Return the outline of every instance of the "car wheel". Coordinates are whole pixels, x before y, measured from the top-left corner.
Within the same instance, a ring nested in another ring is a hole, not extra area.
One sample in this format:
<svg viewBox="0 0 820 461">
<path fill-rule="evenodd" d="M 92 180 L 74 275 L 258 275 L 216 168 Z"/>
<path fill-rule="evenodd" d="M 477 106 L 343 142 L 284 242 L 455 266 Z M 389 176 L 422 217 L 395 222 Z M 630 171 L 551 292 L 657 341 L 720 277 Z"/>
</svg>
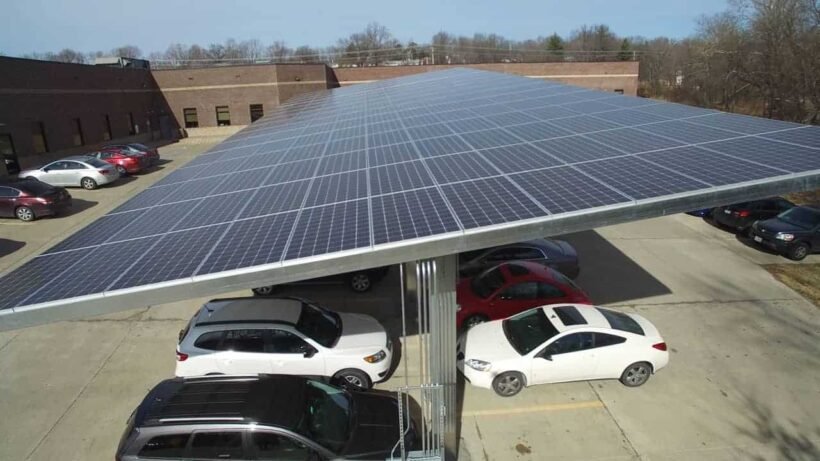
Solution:
<svg viewBox="0 0 820 461">
<path fill-rule="evenodd" d="M 372 384 L 368 375 L 363 371 L 355 369 L 346 369 L 337 373 L 334 377 L 334 381 L 339 385 L 350 390 L 363 391 L 370 389 Z"/>
<path fill-rule="evenodd" d="M 275 291 L 277 286 L 273 285 L 268 285 L 270 286 L 266 286 L 254 288 L 253 287 L 252 291 L 255 295 L 260 296 L 268 296 L 272 295 Z"/>
<path fill-rule="evenodd" d="M 120 165 L 116 165 L 116 169 L 120 175 L 120 176 L 124 176 L 127 175 L 127 171 L 124 167 Z"/>
<path fill-rule="evenodd" d="M 362 272 L 360 273 L 356 273 L 351 276 L 349 280 L 349 285 L 352 290 L 358 293 L 362 293 L 368 291 L 372 286 L 372 282 L 371 277 L 366 273 Z"/>
<path fill-rule="evenodd" d="M 16 217 L 22 221 L 27 222 L 33 221 L 35 219 L 35 215 L 32 209 L 28 207 L 24 206 L 19 206 L 15 211 Z"/>
<path fill-rule="evenodd" d="M 86 177 L 81 179 L 81 187 L 87 190 L 92 190 L 97 188 L 97 182 L 91 178 Z"/>
<path fill-rule="evenodd" d="M 620 378 L 621 383 L 629 387 L 637 387 L 642 385 L 647 382 L 652 373 L 652 367 L 649 363 L 643 362 L 639 362 L 630 365 L 625 369 Z"/>
<path fill-rule="evenodd" d="M 488 321 L 489 320 L 486 316 L 482 315 L 473 315 L 464 320 L 463 325 L 464 329 L 469 329 L 477 325 Z"/>
<path fill-rule="evenodd" d="M 807 244 L 801 242 L 795 244 L 790 247 L 787 253 L 787 257 L 792 260 L 799 261 L 804 259 L 809 253 L 809 248 Z"/>
<path fill-rule="evenodd" d="M 516 395 L 524 388 L 525 384 L 523 375 L 518 372 L 504 372 L 495 377 L 492 383 L 493 390 L 500 396 L 509 397 Z"/>
</svg>

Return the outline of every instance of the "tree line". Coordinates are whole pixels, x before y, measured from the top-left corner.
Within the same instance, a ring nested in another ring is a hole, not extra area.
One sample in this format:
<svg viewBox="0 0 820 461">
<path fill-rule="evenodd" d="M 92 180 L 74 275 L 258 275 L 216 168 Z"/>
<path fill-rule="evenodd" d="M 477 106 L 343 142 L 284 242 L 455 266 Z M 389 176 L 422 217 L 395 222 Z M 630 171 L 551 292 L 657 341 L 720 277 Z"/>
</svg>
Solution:
<svg viewBox="0 0 820 461">
<path fill-rule="evenodd" d="M 702 106 L 817 124 L 820 120 L 820 0 L 731 0 L 727 11 L 700 19 L 694 34 L 685 38 L 619 36 L 605 24 L 583 25 L 564 38 L 556 33 L 527 40 L 512 40 L 497 34 L 454 35 L 442 30 L 426 42 L 400 41 L 383 25 L 373 23 L 328 47 L 290 46 L 281 41 L 266 44 L 256 39 L 239 41 L 232 39 L 204 46 L 173 43 L 166 50 L 144 54 L 137 46 L 127 45 L 113 49 L 110 53 L 82 53 L 68 48 L 56 53 L 32 54 L 23 57 L 89 64 L 98 56 L 148 57 L 154 67 L 167 67 L 275 62 L 324 63 L 335 66 L 405 65 L 412 64 L 469 64 L 499 62 L 550 62 L 639 60 L 641 95 Z"/>
</svg>

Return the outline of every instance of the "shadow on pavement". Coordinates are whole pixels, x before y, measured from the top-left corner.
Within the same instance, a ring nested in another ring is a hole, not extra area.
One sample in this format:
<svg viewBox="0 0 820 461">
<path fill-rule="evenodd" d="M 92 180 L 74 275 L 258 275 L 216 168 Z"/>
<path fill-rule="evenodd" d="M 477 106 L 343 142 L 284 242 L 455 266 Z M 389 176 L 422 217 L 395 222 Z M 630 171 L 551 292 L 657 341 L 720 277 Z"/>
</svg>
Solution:
<svg viewBox="0 0 820 461">
<path fill-rule="evenodd" d="M 593 303 L 602 304 L 622 303 L 628 301 L 668 294 L 672 291 L 648 272 L 601 236 L 596 232 L 591 230 L 555 237 L 573 244 L 579 254 L 580 274 L 574 281 L 588 294 Z"/>
<path fill-rule="evenodd" d="M 820 449 L 814 441 L 820 434 L 820 426 L 810 427 L 802 427 L 796 422 L 790 419 L 788 425 L 774 414 L 772 410 L 757 398 L 742 396 L 748 427 L 735 426 L 740 434 L 774 450 L 778 459 L 793 461 L 807 461 L 820 459 Z M 748 460 L 763 460 L 768 458 L 757 452 L 744 450 Z"/>
<path fill-rule="evenodd" d="M 72 202 L 71 207 L 62 214 L 58 215 L 58 217 L 66 217 L 74 215 L 80 213 L 97 205 L 99 202 L 90 201 L 76 198 L 72 198 Z"/>
<path fill-rule="evenodd" d="M 22 248 L 27 244 L 21 241 L 17 241 L 6 239 L 0 238 L 0 257 L 3 257 L 13 253 Z"/>
<path fill-rule="evenodd" d="M 121 175 L 120 179 L 110 184 L 103 186 L 104 189 L 110 188 L 114 188 L 121 187 L 125 185 L 129 184 L 137 180 L 137 177 L 130 175 L 122 176 Z"/>
</svg>

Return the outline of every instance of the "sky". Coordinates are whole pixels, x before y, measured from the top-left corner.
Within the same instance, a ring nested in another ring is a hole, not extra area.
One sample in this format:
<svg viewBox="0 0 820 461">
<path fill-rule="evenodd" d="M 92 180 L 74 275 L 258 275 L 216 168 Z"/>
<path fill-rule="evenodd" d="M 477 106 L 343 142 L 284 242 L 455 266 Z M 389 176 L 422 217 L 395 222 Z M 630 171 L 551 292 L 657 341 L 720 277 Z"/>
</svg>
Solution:
<svg viewBox="0 0 820 461">
<path fill-rule="evenodd" d="M 55 0 L 4 0 L 4 20 L 0 32 L 0 53 L 13 56 L 33 52 L 57 51 L 68 47 L 84 52 L 109 49 L 126 44 L 135 44 L 146 54 L 155 51 L 164 51 L 170 43 L 197 44 L 204 45 L 232 38 L 239 40 L 256 38 L 267 44 L 280 39 L 292 47 L 303 45 L 322 47 L 335 44 L 337 39 L 362 30 L 368 22 L 376 21 L 387 27 L 400 41 L 429 42 L 434 33 L 444 30 L 457 35 L 471 35 L 475 33 L 496 33 L 510 39 L 519 40 L 556 33 L 565 36 L 582 24 L 607 23 L 617 35 L 654 37 L 660 35 L 681 38 L 693 33 L 700 15 L 717 13 L 725 8 L 726 0 L 494 0 L 420 0 L 401 2 L 394 1 L 350 0 L 344 2 L 321 0 Z"/>
</svg>

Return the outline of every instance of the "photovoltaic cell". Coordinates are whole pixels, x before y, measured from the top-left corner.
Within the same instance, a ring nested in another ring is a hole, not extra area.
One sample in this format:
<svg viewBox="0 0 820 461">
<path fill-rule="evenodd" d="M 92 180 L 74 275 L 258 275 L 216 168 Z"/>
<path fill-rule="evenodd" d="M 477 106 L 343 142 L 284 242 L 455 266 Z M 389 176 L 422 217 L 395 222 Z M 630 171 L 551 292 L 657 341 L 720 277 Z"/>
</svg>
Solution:
<svg viewBox="0 0 820 461">
<path fill-rule="evenodd" d="M 586 134 L 586 136 L 603 144 L 617 149 L 625 153 L 638 153 L 667 148 L 680 146 L 684 143 L 671 139 L 653 135 L 646 132 L 630 128 L 619 129 Z"/>
<path fill-rule="evenodd" d="M 365 171 L 360 170 L 351 172 L 319 177 L 315 179 L 305 203 L 305 206 L 314 206 L 338 202 L 353 200 L 367 196 L 367 175 Z"/>
<path fill-rule="evenodd" d="M 814 126 L 804 126 L 804 127 L 797 129 L 782 131 L 761 135 L 761 137 L 768 139 L 787 142 L 792 144 L 796 144 L 816 149 L 820 149 L 820 127 Z"/>
<path fill-rule="evenodd" d="M 181 202 L 153 207 L 145 211 L 141 216 L 111 235 L 109 242 L 119 241 L 166 233 L 170 231 L 198 204 L 199 200 L 190 200 L 192 201 Z"/>
<path fill-rule="evenodd" d="M 446 233 L 460 231 L 459 226 L 440 194 L 435 188 L 426 188 L 412 191 L 374 197 L 372 203 L 373 227 L 374 244 L 379 244 L 411 239 Z"/>
<path fill-rule="evenodd" d="M 447 136 L 443 137 L 420 140 L 415 141 L 414 143 L 424 157 L 431 157 L 469 151 L 472 148 L 468 145 L 457 136 Z"/>
<path fill-rule="evenodd" d="M 620 127 L 620 125 L 590 116 L 579 116 L 569 118 L 555 119 L 548 122 L 553 125 L 562 128 L 569 134 L 580 134 L 601 131 Z"/>
<path fill-rule="evenodd" d="M 495 130 L 490 130 L 461 134 L 462 138 L 471 146 L 475 149 L 483 149 L 518 143 L 522 141 L 503 129 L 493 129 Z"/>
<path fill-rule="evenodd" d="M 594 114 L 590 116 L 596 119 L 604 120 L 610 122 L 623 126 L 633 126 L 659 122 L 668 121 L 669 119 L 665 117 L 649 114 L 635 110 L 625 109 L 624 110 L 612 111 Z"/>
<path fill-rule="evenodd" d="M 357 151 L 325 157 L 321 163 L 317 172 L 318 176 L 338 173 L 366 168 L 367 158 L 365 151 L 361 151 Z"/>
<path fill-rule="evenodd" d="M 486 161 L 473 151 L 469 153 L 457 154 L 426 159 L 425 162 L 429 167 L 438 183 L 442 184 L 454 182 L 481 178 L 498 175 L 500 173 L 493 168 L 491 164 Z"/>
<path fill-rule="evenodd" d="M 209 195 L 213 195 L 239 191 L 243 190 L 252 189 L 260 187 L 265 179 L 272 172 L 272 167 L 264 167 L 231 174 L 214 179 L 214 184 L 219 184 L 214 187 Z"/>
<path fill-rule="evenodd" d="M 763 165 L 770 165 L 792 172 L 797 172 L 814 169 L 820 169 L 820 151 L 813 149 L 808 149 L 793 145 L 757 137 L 748 137 L 737 139 L 712 143 L 702 146 L 705 148 L 737 157 L 746 160 L 756 162 Z"/>
<path fill-rule="evenodd" d="M 508 146 L 504 146 L 480 151 L 481 155 L 496 167 L 505 173 L 510 173 L 556 166 L 565 164 L 561 160 L 529 144 L 522 143 Z"/>
<path fill-rule="evenodd" d="M 629 198 L 591 179 L 574 168 L 568 167 L 559 167 L 511 175 L 511 178 L 548 210 L 551 214 L 555 214 L 628 202 Z M 583 188 L 577 186 L 583 184 Z"/>
<path fill-rule="evenodd" d="M 700 126 L 694 125 L 685 121 L 670 121 L 643 126 L 637 129 L 654 135 L 658 135 L 674 139 L 683 143 L 693 144 L 714 141 L 723 140 L 739 136 L 737 133 L 704 126 Z"/>
<path fill-rule="evenodd" d="M 68 270 L 89 254 L 86 250 L 76 250 L 41 256 L 34 259 L 25 264 L 18 269 L 4 276 L 3 281 L 2 296 L 0 296 L 0 310 L 14 307 L 22 303 L 39 288 L 52 283 L 57 276 L 64 271 Z"/>
<path fill-rule="evenodd" d="M 419 159 L 419 155 L 415 150 L 412 143 L 405 143 L 396 145 L 382 146 L 368 149 L 368 161 L 371 168 L 389 164 L 414 160 Z"/>
<path fill-rule="evenodd" d="M 382 167 L 372 168 L 370 172 L 370 182 L 372 195 L 377 195 L 431 186 L 435 184 L 421 161 L 408 162 L 393 164 Z"/>
<path fill-rule="evenodd" d="M 368 146 L 372 146 L 375 147 L 383 145 L 397 144 L 409 141 L 410 140 L 403 129 L 399 130 L 384 132 L 370 134 L 368 141 Z"/>
<path fill-rule="evenodd" d="M 370 236 L 367 200 L 357 200 L 336 204 L 304 209 L 299 217 L 293 232 L 293 236 L 284 259 L 288 260 L 370 246 Z"/>
<path fill-rule="evenodd" d="M 264 187 L 257 190 L 255 195 L 249 198 L 250 202 L 242 212 L 241 217 L 251 217 L 271 214 L 285 211 L 298 209 L 302 203 L 309 184 L 311 180 L 303 180 L 295 182 Z"/>
<path fill-rule="evenodd" d="M 611 159 L 585 163 L 577 166 L 577 168 L 637 200 L 708 188 L 710 184 L 675 173 L 669 170 L 658 168 L 653 168 L 652 165 L 636 157 L 625 157 L 617 159 Z"/>
<path fill-rule="evenodd" d="M 584 137 L 572 136 L 574 137 L 568 137 L 536 142 L 532 145 L 542 150 L 567 163 L 574 163 L 586 161 L 620 156 L 624 153 L 614 149 L 606 145 Z"/>
<path fill-rule="evenodd" d="M 264 183 L 264 185 L 270 185 L 294 181 L 312 177 L 317 168 L 317 165 L 321 165 L 317 161 L 303 160 L 277 165 L 269 177 Z"/>
<path fill-rule="evenodd" d="M 452 184 L 441 187 L 445 196 L 452 205 L 457 217 L 466 229 L 532 218 L 543 214 L 539 207 L 507 180 L 503 178 L 492 178 Z"/>
<path fill-rule="evenodd" d="M 723 185 L 748 181 L 785 174 L 789 172 L 751 163 L 714 152 L 691 146 L 687 146 L 651 153 L 637 155 L 643 159 L 652 162 L 661 166 L 702 180 L 713 185 Z"/>
<path fill-rule="evenodd" d="M 88 247 L 100 244 L 113 237 L 144 213 L 145 209 L 131 212 L 114 214 L 104 216 L 98 220 L 93 222 L 78 232 L 70 236 L 47 251 L 46 253 L 50 253 Z"/>
<path fill-rule="evenodd" d="M 179 230 L 232 221 L 239 216 L 241 211 L 250 200 L 255 191 L 242 191 L 233 193 L 204 198 L 197 203 L 189 213 L 180 219 L 174 230 Z"/>
<path fill-rule="evenodd" d="M 716 113 L 712 116 L 704 117 L 700 117 L 689 119 L 690 122 L 698 125 L 718 128 L 732 131 L 744 134 L 757 134 L 802 127 L 803 125 L 788 122 L 741 115 L 722 113 Z M 686 106 L 681 106 L 686 108 L 696 114 L 700 109 L 693 108 Z"/>
<path fill-rule="evenodd" d="M 535 141 L 549 139 L 573 134 L 572 132 L 547 122 L 537 122 L 520 125 L 510 126 L 505 129 L 514 134 L 521 141 Z"/>
</svg>

